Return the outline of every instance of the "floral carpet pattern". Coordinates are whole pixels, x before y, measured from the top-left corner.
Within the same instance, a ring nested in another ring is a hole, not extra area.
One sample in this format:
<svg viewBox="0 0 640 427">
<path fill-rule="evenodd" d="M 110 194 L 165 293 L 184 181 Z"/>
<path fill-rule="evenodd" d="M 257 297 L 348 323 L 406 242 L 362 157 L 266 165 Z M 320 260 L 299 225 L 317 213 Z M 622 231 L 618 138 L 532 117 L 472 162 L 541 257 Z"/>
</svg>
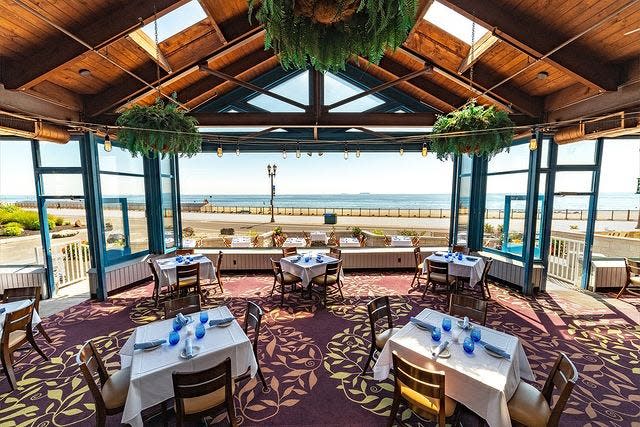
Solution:
<svg viewBox="0 0 640 427">
<path fill-rule="evenodd" d="M 260 304 L 265 312 L 260 336 L 259 359 L 268 387 L 265 391 L 257 378 L 239 384 L 235 391 L 236 414 L 241 425 L 336 426 L 368 426 L 385 425 L 392 401 L 393 380 L 375 381 L 370 371 L 361 376 L 362 365 L 366 360 L 371 340 L 365 303 L 375 296 L 387 295 L 391 297 L 394 325 L 402 325 L 425 307 L 445 311 L 448 305 L 446 294 L 428 294 L 423 301 L 420 292 L 408 292 L 411 275 L 399 273 L 366 273 L 348 272 L 343 289 L 345 300 L 330 298 L 328 307 L 322 306 L 317 299 L 308 300 L 297 294 L 287 295 L 283 309 L 279 307 L 279 295 L 270 296 L 272 280 L 268 275 L 229 275 L 224 282 L 225 293 L 209 291 L 205 307 L 226 304 L 242 324 L 247 299 Z M 584 315 L 570 315 L 563 311 L 557 295 L 542 294 L 533 299 L 506 288 L 493 285 L 486 325 L 520 337 L 537 378 L 536 385 L 540 389 L 558 353 L 565 352 L 577 366 L 580 376 L 561 421 L 562 426 L 631 426 L 640 419 L 640 326 L 608 301 L 607 295 L 594 295 L 608 310 Z M 136 326 L 160 319 L 163 311 L 153 305 L 150 283 L 112 296 L 108 302 L 86 302 L 43 320 L 53 343 L 36 338 L 49 359 L 45 363 L 36 352 L 21 351 L 16 366 L 17 390 L 10 392 L 6 378 L 0 376 L 0 426 L 57 426 L 94 425 L 94 405 L 86 384 L 75 362 L 77 351 L 87 339 L 94 340 L 109 370 L 119 368 L 119 350 Z M 400 415 L 409 425 L 426 426 L 432 423 L 417 417 L 405 408 Z M 468 411 L 462 414 L 464 425 L 482 425 L 482 421 Z M 119 415 L 108 418 L 108 425 L 119 425 Z M 151 418 L 148 425 L 161 425 L 160 420 Z"/>
</svg>

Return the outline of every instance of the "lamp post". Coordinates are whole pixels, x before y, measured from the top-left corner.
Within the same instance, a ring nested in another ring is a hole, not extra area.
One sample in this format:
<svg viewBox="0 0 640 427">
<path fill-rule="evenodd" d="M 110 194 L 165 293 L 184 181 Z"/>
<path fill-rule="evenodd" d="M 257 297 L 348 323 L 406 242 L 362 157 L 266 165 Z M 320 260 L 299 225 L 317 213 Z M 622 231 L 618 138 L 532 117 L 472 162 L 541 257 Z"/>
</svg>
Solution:
<svg viewBox="0 0 640 427">
<path fill-rule="evenodd" d="M 270 177 L 270 181 L 271 187 L 270 186 L 271 193 L 270 191 L 271 196 L 270 200 L 271 212 L 271 223 L 275 223 L 274 214 L 274 205 L 275 187 L 273 183 L 275 175 L 276 175 L 277 165 L 274 164 L 273 166 L 268 164 L 267 167 L 268 176 Z"/>
</svg>

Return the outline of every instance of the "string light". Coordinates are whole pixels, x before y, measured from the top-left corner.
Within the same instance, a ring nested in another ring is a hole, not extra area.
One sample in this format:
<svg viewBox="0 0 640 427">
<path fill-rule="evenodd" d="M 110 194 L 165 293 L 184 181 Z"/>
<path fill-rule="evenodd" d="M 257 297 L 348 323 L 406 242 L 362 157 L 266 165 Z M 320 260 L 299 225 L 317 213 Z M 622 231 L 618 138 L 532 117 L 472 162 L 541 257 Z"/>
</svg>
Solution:
<svg viewBox="0 0 640 427">
<path fill-rule="evenodd" d="M 108 128 L 105 129 L 106 133 L 104 139 L 104 150 L 107 152 L 111 152 L 112 150 L 112 144 L 111 142 Z"/>
<path fill-rule="evenodd" d="M 300 145 L 298 140 L 296 147 L 296 158 L 300 158 L 301 156 Z"/>
<path fill-rule="evenodd" d="M 356 154 L 356 158 L 359 158 L 361 153 L 359 145 L 357 145 Z"/>
<path fill-rule="evenodd" d="M 236 156 L 239 156 L 240 154 L 239 142 L 238 144 L 237 142 L 236 151 Z"/>
<path fill-rule="evenodd" d="M 223 155 L 223 149 L 221 144 L 220 141 L 217 149 L 217 155 L 220 159 Z"/>
<path fill-rule="evenodd" d="M 404 152 L 404 149 L 402 144 L 399 151 L 400 156 L 403 156 Z"/>
<path fill-rule="evenodd" d="M 347 160 L 348 160 L 349 155 L 347 146 L 345 143 L 344 152 L 344 159 Z"/>
<path fill-rule="evenodd" d="M 538 147 L 536 135 L 535 130 L 532 132 L 532 136 L 529 143 L 529 147 L 530 151 L 534 151 L 537 150 Z"/>
<path fill-rule="evenodd" d="M 422 148 L 421 153 L 422 157 L 427 157 L 428 151 L 426 142 L 424 142 Z"/>
<path fill-rule="evenodd" d="M 283 144 L 283 150 L 282 155 L 283 159 L 286 159 L 287 157 L 286 145 L 285 147 Z"/>
</svg>

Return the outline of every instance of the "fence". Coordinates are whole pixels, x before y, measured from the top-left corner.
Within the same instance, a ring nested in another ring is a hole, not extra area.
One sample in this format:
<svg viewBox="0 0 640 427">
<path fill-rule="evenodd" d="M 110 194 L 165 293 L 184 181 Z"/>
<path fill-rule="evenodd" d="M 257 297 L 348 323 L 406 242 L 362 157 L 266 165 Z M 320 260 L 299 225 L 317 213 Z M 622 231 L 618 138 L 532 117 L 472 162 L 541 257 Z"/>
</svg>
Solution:
<svg viewBox="0 0 640 427">
<path fill-rule="evenodd" d="M 51 251 L 53 266 L 54 285 L 58 288 L 88 279 L 88 271 L 90 268 L 90 254 L 88 245 L 78 241 L 53 245 L 52 244 Z M 37 254 L 37 258 L 41 256 L 41 254 Z"/>
<path fill-rule="evenodd" d="M 551 240 L 548 265 L 548 276 L 576 285 L 580 283 L 583 256 L 585 247 L 585 243 L 582 241 L 551 236 Z"/>
</svg>

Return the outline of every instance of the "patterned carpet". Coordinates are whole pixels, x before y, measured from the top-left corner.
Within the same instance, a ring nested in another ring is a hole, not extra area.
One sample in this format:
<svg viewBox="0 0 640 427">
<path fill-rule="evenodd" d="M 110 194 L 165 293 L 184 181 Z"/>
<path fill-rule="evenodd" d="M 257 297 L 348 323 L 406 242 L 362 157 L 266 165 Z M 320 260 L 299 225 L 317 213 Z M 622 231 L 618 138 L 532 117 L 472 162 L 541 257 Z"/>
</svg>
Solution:
<svg viewBox="0 0 640 427">
<path fill-rule="evenodd" d="M 444 311 L 447 305 L 445 295 L 430 295 L 423 301 L 418 293 L 406 294 L 412 276 L 405 274 L 366 273 L 350 272 L 346 278 L 344 302 L 337 301 L 327 309 L 297 296 L 287 298 L 284 310 L 278 308 L 279 297 L 270 298 L 271 278 L 265 275 L 231 276 L 226 278 L 224 295 L 210 295 L 207 306 L 225 304 L 242 320 L 247 299 L 258 302 L 266 312 L 261 335 L 259 360 L 271 389 L 265 394 L 255 379 L 245 383 L 235 391 L 237 414 L 242 425 L 314 425 L 367 426 L 384 425 L 391 405 L 393 381 L 377 382 L 370 376 L 359 376 L 360 368 L 368 353 L 370 336 L 365 304 L 374 296 L 391 295 L 395 324 L 402 324 L 426 307 Z M 594 297 L 607 308 L 569 316 L 562 307 L 571 307 L 570 313 L 580 313 L 580 307 L 565 293 L 543 295 L 536 299 L 523 297 L 505 288 L 492 286 L 493 300 L 490 304 L 487 325 L 520 336 L 540 387 L 558 352 L 565 352 L 579 368 L 580 378 L 561 420 L 562 426 L 628 426 L 640 419 L 640 326 L 606 296 Z M 75 362 L 76 351 L 86 339 L 95 339 L 110 370 L 119 367 L 118 351 L 135 326 L 156 320 L 161 316 L 150 300 L 151 284 L 116 295 L 108 303 L 86 302 L 44 320 L 53 343 L 37 339 L 51 360 L 44 363 L 34 351 L 17 364 L 18 390 L 9 393 L 7 380 L 0 376 L 0 426 L 44 426 L 93 425 L 93 402 Z M 431 425 L 405 410 L 402 415 L 410 425 Z M 472 414 L 465 414 L 464 426 L 481 424 Z M 109 425 L 119 425 L 119 415 L 109 418 Z M 631 308 L 639 302 L 631 299 Z"/>
</svg>

